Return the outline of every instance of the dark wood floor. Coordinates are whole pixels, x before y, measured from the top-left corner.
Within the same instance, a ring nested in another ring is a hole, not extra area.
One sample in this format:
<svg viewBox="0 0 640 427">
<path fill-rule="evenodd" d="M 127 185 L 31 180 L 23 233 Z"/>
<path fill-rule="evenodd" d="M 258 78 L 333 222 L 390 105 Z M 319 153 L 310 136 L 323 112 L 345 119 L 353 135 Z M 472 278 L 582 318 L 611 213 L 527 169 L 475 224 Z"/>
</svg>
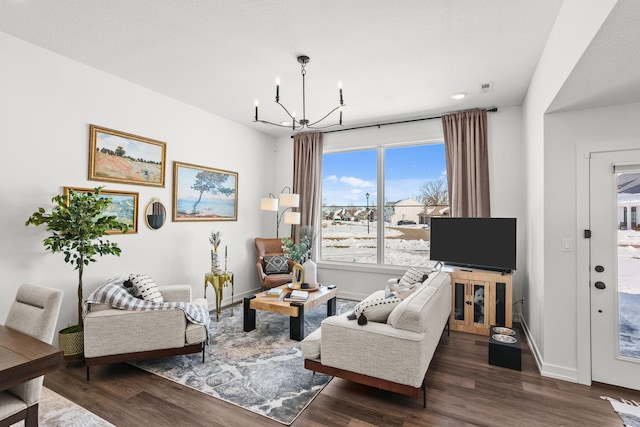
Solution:
<svg viewBox="0 0 640 427">
<path fill-rule="evenodd" d="M 540 376 L 528 347 L 523 348 L 523 368 L 521 372 L 488 365 L 487 360 L 488 346 L 486 337 L 451 331 L 451 337 L 443 336 L 427 374 L 427 409 L 422 409 L 422 398 L 408 398 L 334 378 L 292 425 L 296 427 L 307 426 L 346 426 L 353 427 L 376 426 L 572 426 L 623 426 L 622 422 L 606 400 L 599 399 L 603 395 L 640 401 L 640 392 L 599 384 L 589 387 Z M 93 367 L 91 382 L 85 381 L 85 369 L 79 365 L 67 367 L 45 377 L 46 386 L 118 426 L 280 426 L 279 423 L 125 364 Z"/>
</svg>

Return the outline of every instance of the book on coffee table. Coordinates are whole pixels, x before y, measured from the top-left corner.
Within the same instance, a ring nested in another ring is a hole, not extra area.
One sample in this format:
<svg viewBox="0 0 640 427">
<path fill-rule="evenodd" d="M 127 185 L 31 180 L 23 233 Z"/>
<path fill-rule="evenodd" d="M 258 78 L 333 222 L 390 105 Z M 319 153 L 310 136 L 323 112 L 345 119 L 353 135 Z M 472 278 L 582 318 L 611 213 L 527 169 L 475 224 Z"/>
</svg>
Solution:
<svg viewBox="0 0 640 427">
<path fill-rule="evenodd" d="M 284 298 L 285 301 L 303 301 L 301 302 L 307 301 L 309 296 L 308 292 L 298 290 L 294 290 L 292 291 L 287 293 Z"/>
<path fill-rule="evenodd" d="M 283 295 L 283 289 L 281 288 L 273 288 L 268 290 L 264 293 L 265 298 L 266 297 L 273 298 L 281 298 Z"/>
</svg>

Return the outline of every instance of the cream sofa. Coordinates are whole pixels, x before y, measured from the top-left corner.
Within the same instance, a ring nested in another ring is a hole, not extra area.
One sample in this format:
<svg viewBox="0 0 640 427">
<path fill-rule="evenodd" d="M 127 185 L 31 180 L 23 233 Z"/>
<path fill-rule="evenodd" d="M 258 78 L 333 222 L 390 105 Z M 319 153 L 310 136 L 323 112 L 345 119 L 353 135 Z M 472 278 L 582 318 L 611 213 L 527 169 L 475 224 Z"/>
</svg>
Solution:
<svg viewBox="0 0 640 427">
<path fill-rule="evenodd" d="M 319 328 L 302 341 L 301 347 L 307 369 L 324 373 L 368 385 L 412 396 L 419 396 L 421 390 L 425 392 L 423 401 L 426 408 L 426 397 L 425 376 L 444 329 L 448 324 L 451 307 L 451 278 L 447 272 L 438 271 L 430 274 L 418 289 L 396 306 L 389 315 L 386 324 L 370 321 L 363 325 L 356 320 L 350 320 L 347 313 L 326 318 Z"/>
<path fill-rule="evenodd" d="M 90 366 L 139 360 L 201 352 L 204 363 L 204 347 L 207 337 L 206 326 L 190 323 L 186 318 L 183 310 L 178 308 L 158 311 L 131 311 L 116 309 L 106 304 L 89 304 L 89 309 L 84 318 L 84 351 L 87 379 L 90 380 Z M 187 302 L 207 306 L 207 300 L 203 298 L 191 300 L 191 285 L 171 285 L 158 287 L 165 302 Z"/>
</svg>

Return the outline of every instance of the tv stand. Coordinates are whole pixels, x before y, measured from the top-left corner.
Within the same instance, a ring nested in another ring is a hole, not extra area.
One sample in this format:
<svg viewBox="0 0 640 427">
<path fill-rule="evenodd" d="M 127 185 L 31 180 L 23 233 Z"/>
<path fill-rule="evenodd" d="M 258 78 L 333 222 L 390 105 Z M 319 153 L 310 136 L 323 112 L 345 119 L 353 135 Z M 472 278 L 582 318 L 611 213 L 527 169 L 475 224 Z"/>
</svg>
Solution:
<svg viewBox="0 0 640 427">
<path fill-rule="evenodd" d="M 450 318 L 450 329 L 470 333 L 488 336 L 490 332 L 490 325 L 512 327 L 512 274 L 508 272 L 491 271 L 447 266 L 443 271 L 447 271 L 451 276 L 452 282 L 452 308 Z"/>
</svg>

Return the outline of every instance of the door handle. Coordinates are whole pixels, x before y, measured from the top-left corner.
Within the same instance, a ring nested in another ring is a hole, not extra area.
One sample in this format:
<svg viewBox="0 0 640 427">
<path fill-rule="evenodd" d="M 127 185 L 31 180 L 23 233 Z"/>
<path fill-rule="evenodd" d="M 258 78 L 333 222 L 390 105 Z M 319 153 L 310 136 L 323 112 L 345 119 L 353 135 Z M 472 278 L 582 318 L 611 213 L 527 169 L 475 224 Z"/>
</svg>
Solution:
<svg viewBox="0 0 640 427">
<path fill-rule="evenodd" d="M 601 289 L 601 290 L 606 288 L 606 284 L 600 281 L 596 281 L 594 285 L 597 289 Z"/>
</svg>

